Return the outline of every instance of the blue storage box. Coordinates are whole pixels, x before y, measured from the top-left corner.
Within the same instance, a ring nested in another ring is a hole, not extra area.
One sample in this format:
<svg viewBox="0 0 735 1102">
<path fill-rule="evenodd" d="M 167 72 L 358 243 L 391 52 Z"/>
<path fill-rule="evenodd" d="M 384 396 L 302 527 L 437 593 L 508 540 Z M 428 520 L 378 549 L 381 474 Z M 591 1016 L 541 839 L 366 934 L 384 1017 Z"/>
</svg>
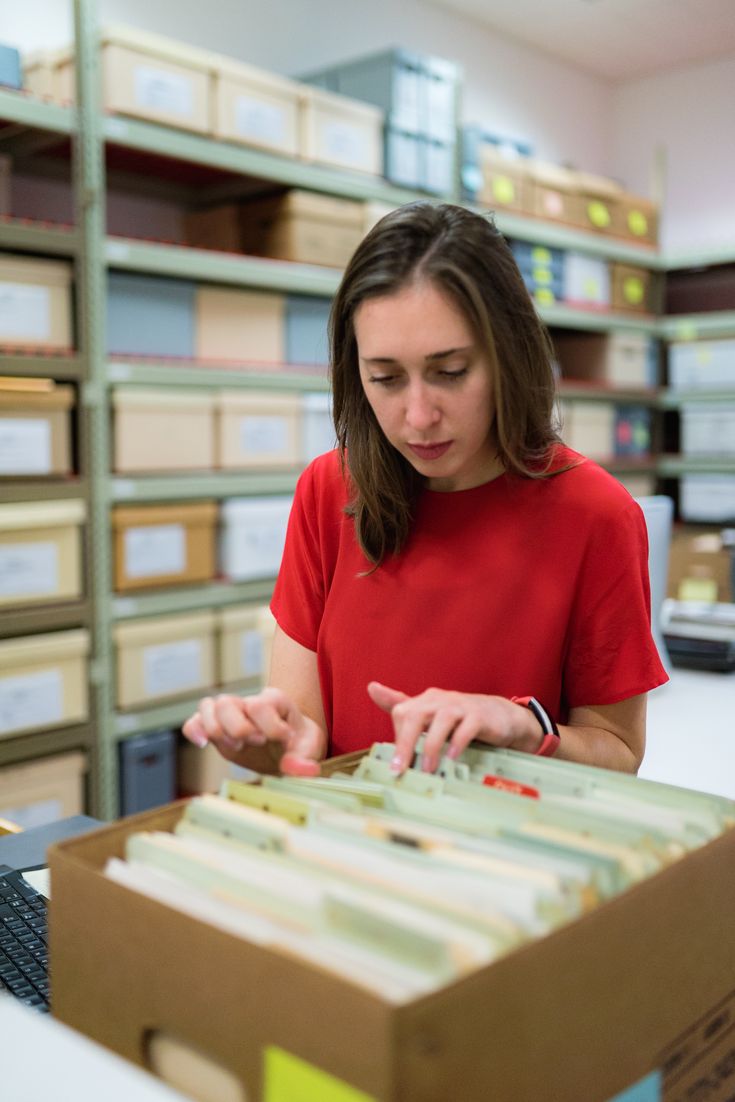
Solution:
<svg viewBox="0 0 735 1102">
<path fill-rule="evenodd" d="M 622 456 L 634 456 L 643 457 L 650 454 L 651 446 L 651 428 L 652 416 L 650 408 L 643 406 L 621 405 L 616 407 L 615 424 L 615 454 Z"/>
<path fill-rule="evenodd" d="M 300 364 L 324 366 L 329 363 L 328 334 L 328 323 L 331 300 L 311 296 L 289 295 L 286 300 L 286 359 L 289 364 Z"/>
<path fill-rule="evenodd" d="M 22 76 L 21 59 L 19 51 L 15 48 L 4 44 L 0 44 L 0 85 L 17 89 L 21 89 L 23 84 Z"/>
<path fill-rule="evenodd" d="M 162 730 L 138 735 L 122 740 L 118 745 L 120 788 L 120 816 L 129 815 L 171 802 L 176 796 L 176 778 L 175 758 L 177 735 L 173 730 Z"/>
<path fill-rule="evenodd" d="M 534 299 L 541 305 L 549 305 L 563 300 L 564 284 L 561 276 L 555 276 L 549 269 L 534 272 L 520 270 L 525 284 Z"/>
<path fill-rule="evenodd" d="M 533 156 L 533 147 L 527 143 L 514 139 L 505 138 L 485 131 L 480 125 L 469 125 L 462 128 L 459 142 L 461 195 L 464 200 L 477 201 L 483 186 L 483 175 L 481 159 L 481 150 L 484 145 L 493 145 L 501 154 L 507 150 L 509 155 L 527 158 Z"/>
<path fill-rule="evenodd" d="M 515 260 L 522 272 L 534 273 L 548 271 L 560 279 L 563 278 L 565 254 L 563 250 L 536 244 L 532 242 L 516 240 L 511 240 L 509 244 Z"/>
<path fill-rule="evenodd" d="M 195 300 L 196 284 L 190 281 L 116 272 L 110 272 L 108 279 L 107 312 L 107 348 L 109 352 L 130 355 L 194 358 L 195 354 Z"/>
</svg>

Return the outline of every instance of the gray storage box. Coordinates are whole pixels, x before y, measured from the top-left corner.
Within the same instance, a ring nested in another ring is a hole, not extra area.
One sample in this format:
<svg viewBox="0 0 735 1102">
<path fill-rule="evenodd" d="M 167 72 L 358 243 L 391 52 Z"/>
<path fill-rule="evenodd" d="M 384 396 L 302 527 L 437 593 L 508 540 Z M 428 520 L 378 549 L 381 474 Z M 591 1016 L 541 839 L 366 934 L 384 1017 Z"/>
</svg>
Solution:
<svg viewBox="0 0 735 1102">
<path fill-rule="evenodd" d="M 4 44 L 0 44 L 0 85 L 17 89 L 22 89 L 22 77 L 21 60 L 19 51 L 15 48 Z"/>
<path fill-rule="evenodd" d="M 456 146 L 451 143 L 444 143 L 386 126 L 384 148 L 384 176 L 394 184 L 439 195 L 451 194 L 454 190 Z"/>
<path fill-rule="evenodd" d="M 289 295 L 286 300 L 286 355 L 288 364 L 301 364 L 319 366 L 326 366 L 329 361 L 328 338 L 328 319 L 332 300 L 309 296 Z"/>
<path fill-rule="evenodd" d="M 195 354 L 195 300 L 196 284 L 190 281 L 116 272 L 110 272 L 108 279 L 107 316 L 107 347 L 109 352 L 130 355 L 194 358 Z"/>
<path fill-rule="evenodd" d="M 159 730 L 130 737 L 121 741 L 118 746 L 120 785 L 120 815 L 125 816 L 171 802 L 176 797 L 176 780 L 175 755 L 177 736 L 173 730 Z"/>
</svg>

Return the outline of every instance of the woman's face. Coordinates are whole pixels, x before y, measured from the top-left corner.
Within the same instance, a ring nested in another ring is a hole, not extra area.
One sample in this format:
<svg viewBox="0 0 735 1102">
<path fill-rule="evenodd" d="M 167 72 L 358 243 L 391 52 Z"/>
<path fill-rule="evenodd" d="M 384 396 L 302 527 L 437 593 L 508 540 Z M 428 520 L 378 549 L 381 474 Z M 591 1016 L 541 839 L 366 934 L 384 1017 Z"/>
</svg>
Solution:
<svg viewBox="0 0 735 1102">
<path fill-rule="evenodd" d="M 362 385 L 377 420 L 387 439 L 419 473 L 427 477 L 430 490 L 446 491 L 465 490 L 491 480 L 504 469 L 498 459 L 492 433 L 493 403 L 488 359 L 479 348 L 471 326 L 453 300 L 429 282 L 418 281 L 389 296 L 366 299 L 355 312 L 354 323 Z"/>
</svg>

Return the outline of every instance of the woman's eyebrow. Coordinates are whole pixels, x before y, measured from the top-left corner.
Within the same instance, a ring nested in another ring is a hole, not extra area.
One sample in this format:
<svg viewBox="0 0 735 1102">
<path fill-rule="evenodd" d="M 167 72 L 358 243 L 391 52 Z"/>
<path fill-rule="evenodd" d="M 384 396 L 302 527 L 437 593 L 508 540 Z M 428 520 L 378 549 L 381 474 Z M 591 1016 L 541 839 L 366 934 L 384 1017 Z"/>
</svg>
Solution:
<svg viewBox="0 0 735 1102">
<path fill-rule="evenodd" d="M 431 353 L 424 357 L 426 362 L 443 359 L 456 354 L 471 352 L 475 346 L 469 345 L 467 346 L 457 347 Z M 360 357 L 365 364 L 380 364 L 391 365 L 401 362 L 392 357 Z"/>
</svg>

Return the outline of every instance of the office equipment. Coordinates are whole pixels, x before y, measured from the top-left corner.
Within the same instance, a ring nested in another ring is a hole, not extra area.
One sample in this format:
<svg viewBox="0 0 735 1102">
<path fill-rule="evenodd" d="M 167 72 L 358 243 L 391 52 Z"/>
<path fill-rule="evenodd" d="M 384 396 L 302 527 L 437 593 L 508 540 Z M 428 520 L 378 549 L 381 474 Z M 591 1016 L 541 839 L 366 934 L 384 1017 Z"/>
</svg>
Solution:
<svg viewBox="0 0 735 1102">
<path fill-rule="evenodd" d="M 5 989 L 26 1005 L 44 1012 L 49 1010 L 49 993 L 47 935 L 47 900 L 25 881 L 21 873 L 0 865 L 0 990 Z"/>
<path fill-rule="evenodd" d="M 653 495 L 637 498 L 647 524 L 649 544 L 649 555 L 648 559 L 651 599 L 651 630 L 662 662 L 667 670 L 670 671 L 670 660 L 665 641 L 662 635 L 661 622 L 662 609 L 667 590 L 668 565 L 673 515 L 673 500 L 664 495 Z"/>
<path fill-rule="evenodd" d="M 735 604 L 714 603 L 668 599 L 663 604 L 662 625 L 664 637 L 674 665 L 696 669 L 726 672 L 735 670 Z"/>
<path fill-rule="evenodd" d="M 128 815 L 170 802 L 175 798 L 175 766 L 176 734 L 172 729 L 145 733 L 122 740 L 118 745 L 120 772 L 120 815 Z"/>
</svg>

